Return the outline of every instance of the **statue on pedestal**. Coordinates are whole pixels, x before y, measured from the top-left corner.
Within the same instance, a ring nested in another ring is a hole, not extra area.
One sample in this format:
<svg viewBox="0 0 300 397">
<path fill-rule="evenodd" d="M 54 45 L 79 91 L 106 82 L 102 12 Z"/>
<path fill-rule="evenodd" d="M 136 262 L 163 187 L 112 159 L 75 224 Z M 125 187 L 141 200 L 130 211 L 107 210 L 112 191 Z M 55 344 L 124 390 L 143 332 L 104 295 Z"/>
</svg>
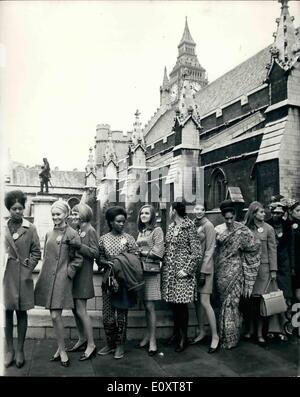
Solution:
<svg viewBox="0 0 300 397">
<path fill-rule="evenodd" d="M 45 193 L 48 194 L 49 192 L 49 187 L 48 185 L 50 181 L 51 175 L 50 170 L 50 166 L 48 161 L 47 158 L 43 158 L 44 165 L 40 168 L 42 168 L 42 170 L 39 174 L 40 180 L 40 187 L 41 189 L 39 193 L 42 194 L 44 193 L 44 186 L 45 188 Z"/>
</svg>

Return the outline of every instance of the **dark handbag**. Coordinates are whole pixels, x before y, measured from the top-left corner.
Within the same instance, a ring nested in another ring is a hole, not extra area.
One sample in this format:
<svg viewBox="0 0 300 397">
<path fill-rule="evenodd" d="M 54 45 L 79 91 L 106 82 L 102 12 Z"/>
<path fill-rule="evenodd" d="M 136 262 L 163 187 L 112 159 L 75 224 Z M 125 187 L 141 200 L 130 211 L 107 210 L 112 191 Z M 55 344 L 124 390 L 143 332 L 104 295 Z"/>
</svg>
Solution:
<svg viewBox="0 0 300 397">
<path fill-rule="evenodd" d="M 161 262 L 158 260 L 152 259 L 147 257 L 143 259 L 141 259 L 141 261 L 143 272 L 148 273 L 160 273 L 161 269 Z"/>
<path fill-rule="evenodd" d="M 260 303 L 260 315 L 264 317 L 268 317 L 277 314 L 282 313 L 287 311 L 287 305 L 282 291 L 277 288 L 277 290 L 272 292 L 266 293 L 262 295 Z M 267 291 L 271 281 L 271 278 L 268 283 L 265 291 Z"/>
<path fill-rule="evenodd" d="M 113 267 L 111 266 L 109 266 L 109 268 L 103 279 L 103 288 L 108 295 L 110 295 L 118 292 L 119 288 L 119 284 L 117 280 L 114 275 Z"/>
</svg>

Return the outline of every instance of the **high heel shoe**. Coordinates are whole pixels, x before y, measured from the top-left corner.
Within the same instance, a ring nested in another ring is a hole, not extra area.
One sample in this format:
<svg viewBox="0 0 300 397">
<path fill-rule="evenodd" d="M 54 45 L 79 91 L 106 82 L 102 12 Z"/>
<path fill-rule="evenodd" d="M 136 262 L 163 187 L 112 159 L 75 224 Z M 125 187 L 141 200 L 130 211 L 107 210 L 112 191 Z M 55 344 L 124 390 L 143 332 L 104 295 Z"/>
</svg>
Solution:
<svg viewBox="0 0 300 397">
<path fill-rule="evenodd" d="M 83 353 L 79 359 L 79 361 L 85 361 L 90 359 L 94 357 L 95 357 L 97 349 L 96 346 L 95 346 L 92 352 L 88 355 L 85 353 Z"/>
<path fill-rule="evenodd" d="M 264 347 L 267 347 L 267 342 L 262 338 L 257 338 L 257 341 L 256 342 L 258 346 L 266 348 Z"/>
<path fill-rule="evenodd" d="M 14 363 L 15 359 L 15 355 L 14 351 L 10 352 L 7 352 L 4 363 L 5 368 L 8 368 L 9 367 Z"/>
<path fill-rule="evenodd" d="M 149 347 L 149 342 L 148 342 L 144 345 L 140 345 L 139 342 L 136 346 L 135 344 L 135 348 L 140 349 L 144 349 L 148 347 Z"/>
<path fill-rule="evenodd" d="M 25 359 L 24 354 L 23 352 L 17 352 L 15 362 L 17 368 L 19 369 L 23 367 L 25 363 Z"/>
<path fill-rule="evenodd" d="M 75 348 L 76 344 L 71 347 L 69 347 L 65 350 L 68 352 L 75 352 L 84 351 L 87 347 L 87 341 L 84 342 L 76 347 Z"/>
<path fill-rule="evenodd" d="M 189 343 L 187 338 L 182 338 L 179 344 L 178 343 L 175 349 L 175 352 L 182 352 L 188 347 Z"/>
<path fill-rule="evenodd" d="M 215 348 L 209 347 L 208 352 L 210 354 L 217 352 L 220 348 L 220 342 L 218 342 L 218 344 Z"/>
<path fill-rule="evenodd" d="M 70 365 L 70 360 L 69 359 L 66 361 L 61 361 L 63 360 L 60 361 L 62 366 L 65 367 L 69 367 Z"/>
<path fill-rule="evenodd" d="M 60 355 L 55 356 L 55 355 L 51 357 L 49 361 L 53 362 L 56 361 L 60 361 Z"/>
<path fill-rule="evenodd" d="M 197 337 L 193 339 L 190 343 L 191 345 L 202 344 L 206 343 L 208 341 L 208 337 L 206 334 L 203 338 L 199 339 Z"/>
<path fill-rule="evenodd" d="M 152 357 L 157 354 L 158 350 L 156 349 L 154 350 L 149 350 L 148 353 L 149 356 Z"/>
</svg>

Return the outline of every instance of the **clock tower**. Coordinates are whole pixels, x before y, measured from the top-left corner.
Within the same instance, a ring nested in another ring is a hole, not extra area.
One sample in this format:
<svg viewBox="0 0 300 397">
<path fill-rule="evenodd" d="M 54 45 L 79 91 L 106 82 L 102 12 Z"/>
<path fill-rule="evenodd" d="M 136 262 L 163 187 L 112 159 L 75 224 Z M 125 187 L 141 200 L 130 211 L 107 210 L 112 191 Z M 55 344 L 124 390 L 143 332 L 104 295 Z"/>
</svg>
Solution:
<svg viewBox="0 0 300 397">
<path fill-rule="evenodd" d="M 199 63 L 195 50 L 196 45 L 190 33 L 187 20 L 186 18 L 185 26 L 182 38 L 178 46 L 178 54 L 176 63 L 170 75 L 169 87 L 171 99 L 173 103 L 179 100 L 180 94 L 184 85 L 189 84 L 189 88 L 195 92 L 195 93 L 208 84 L 206 75 L 206 71 Z"/>
</svg>

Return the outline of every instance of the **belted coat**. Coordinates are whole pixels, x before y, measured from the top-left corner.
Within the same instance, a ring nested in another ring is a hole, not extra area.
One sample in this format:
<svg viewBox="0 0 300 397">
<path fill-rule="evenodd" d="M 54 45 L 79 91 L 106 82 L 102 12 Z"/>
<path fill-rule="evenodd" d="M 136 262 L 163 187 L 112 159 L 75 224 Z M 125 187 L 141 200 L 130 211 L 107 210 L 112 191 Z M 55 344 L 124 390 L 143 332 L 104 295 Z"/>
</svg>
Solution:
<svg viewBox="0 0 300 397">
<path fill-rule="evenodd" d="M 55 228 L 50 232 L 46 234 L 44 248 L 43 263 L 41 271 L 35 287 L 35 304 L 50 309 L 71 309 L 74 307 L 72 291 L 73 280 L 77 271 L 81 268 L 83 261 L 82 255 L 75 249 L 70 246 L 67 242 L 73 239 L 80 241 L 78 234 L 74 229 L 68 226 L 61 228 Z"/>
<path fill-rule="evenodd" d="M 187 303 L 191 302 L 195 299 L 196 283 L 196 270 L 202 260 L 202 253 L 201 242 L 197 234 L 196 228 L 193 222 L 186 216 L 183 220 L 181 224 L 177 225 L 174 222 L 170 224 L 165 239 L 166 245 L 165 254 L 163 259 L 162 274 L 162 299 L 167 302 L 178 303 Z M 180 270 L 184 270 L 188 276 L 181 278 L 177 275 Z"/>
<path fill-rule="evenodd" d="M 40 242 L 35 226 L 28 221 L 23 219 L 21 226 L 13 236 L 11 234 L 7 225 L 5 228 L 5 249 L 6 255 L 5 262 L 5 269 L 3 281 L 3 301 L 5 309 L 10 310 L 28 310 L 34 307 L 34 291 L 32 273 L 38 262 L 41 257 Z M 14 247 L 16 247 L 17 253 L 14 248 Z"/>
</svg>

